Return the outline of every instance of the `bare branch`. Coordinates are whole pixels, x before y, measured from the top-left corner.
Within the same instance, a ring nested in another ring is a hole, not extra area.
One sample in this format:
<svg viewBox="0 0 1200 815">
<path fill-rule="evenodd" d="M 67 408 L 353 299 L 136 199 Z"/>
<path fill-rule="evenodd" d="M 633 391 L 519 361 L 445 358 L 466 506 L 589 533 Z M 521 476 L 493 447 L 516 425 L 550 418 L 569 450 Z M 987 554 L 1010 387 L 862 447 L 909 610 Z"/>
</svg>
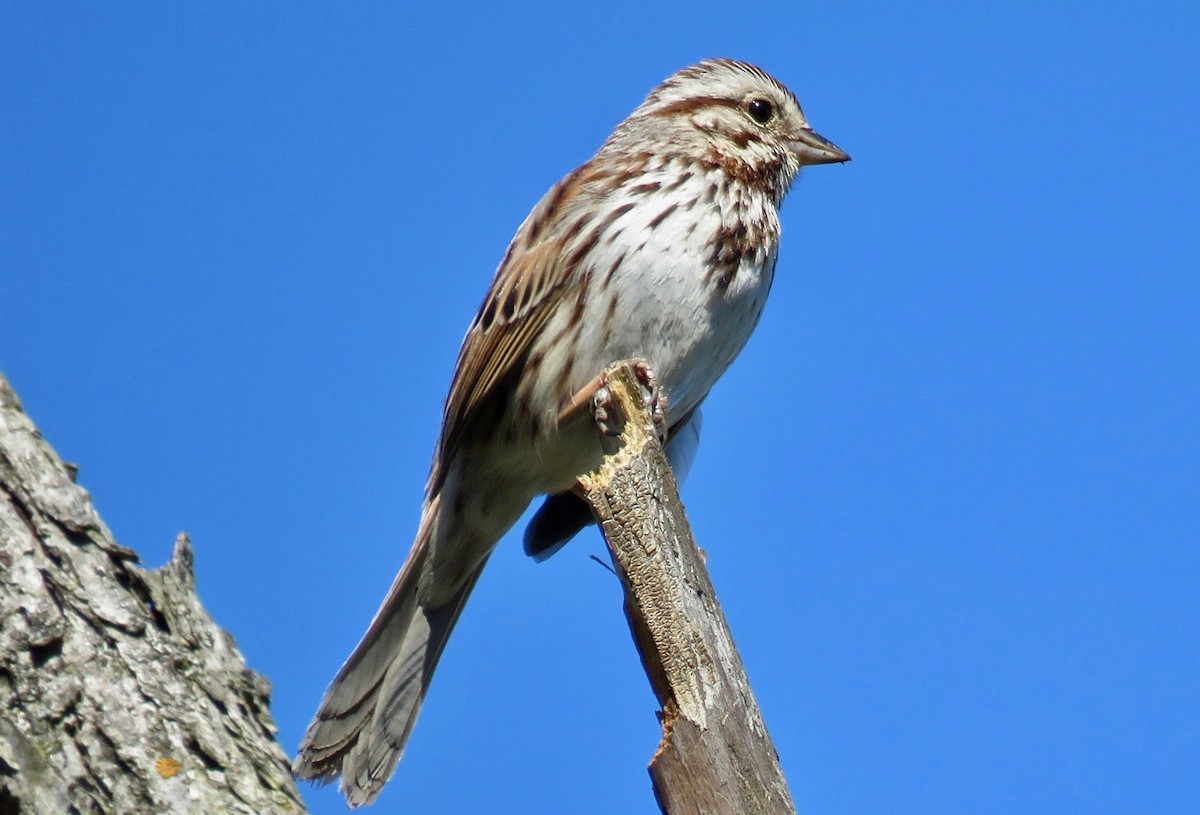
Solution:
<svg viewBox="0 0 1200 815">
<path fill-rule="evenodd" d="M 678 495 L 676 483 L 655 432 L 638 380 L 629 364 L 619 364 L 605 372 L 621 435 L 608 441 L 607 456 L 599 471 L 579 480 L 612 553 L 626 593 L 625 610 L 646 671 L 661 705 L 662 741 L 649 767 L 660 808 L 668 815 L 795 815 L 795 809 L 769 736 Z"/>
</svg>

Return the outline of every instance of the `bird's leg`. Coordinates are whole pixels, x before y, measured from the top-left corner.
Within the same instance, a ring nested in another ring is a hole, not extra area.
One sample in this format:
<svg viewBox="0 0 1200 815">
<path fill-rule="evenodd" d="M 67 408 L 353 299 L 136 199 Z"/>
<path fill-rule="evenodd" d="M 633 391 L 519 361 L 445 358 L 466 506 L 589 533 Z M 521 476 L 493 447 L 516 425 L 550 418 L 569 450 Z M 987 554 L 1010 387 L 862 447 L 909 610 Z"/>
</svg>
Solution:
<svg viewBox="0 0 1200 815">
<path fill-rule="evenodd" d="M 605 379 L 603 374 L 598 374 L 577 392 L 563 403 L 558 416 L 558 421 L 560 425 L 577 414 L 584 406 L 593 402 L 598 391 L 603 388 Z M 596 409 L 593 405 L 593 414 Z"/>
</svg>

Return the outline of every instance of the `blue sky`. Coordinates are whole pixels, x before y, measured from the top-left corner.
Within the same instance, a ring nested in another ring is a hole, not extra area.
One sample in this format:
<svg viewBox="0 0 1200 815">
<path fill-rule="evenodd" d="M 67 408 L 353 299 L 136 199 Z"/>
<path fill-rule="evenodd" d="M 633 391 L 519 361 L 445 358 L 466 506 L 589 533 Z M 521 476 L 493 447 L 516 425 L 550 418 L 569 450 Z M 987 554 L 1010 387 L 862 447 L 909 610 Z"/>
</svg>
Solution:
<svg viewBox="0 0 1200 815">
<path fill-rule="evenodd" d="M 457 345 L 513 230 L 549 185 L 584 159 L 660 79 L 701 57 L 727 55 L 759 63 L 797 91 L 815 128 L 852 153 L 852 164 L 809 169 L 783 207 L 784 243 L 772 298 L 756 336 L 708 401 L 704 442 L 684 498 L 802 812 L 1189 813 L 1200 811 L 1200 331 L 1200 162 L 1197 158 L 1200 6 L 1193 3 L 755 4 L 616 3 L 573 8 L 557 3 L 450 5 L 188 4 L 6 8 L 0 34 L 0 366 L 121 541 L 158 566 L 181 529 L 194 537 L 200 597 L 274 686 L 273 713 L 292 751 L 325 685 L 360 635 L 408 548 Z M 604 546 L 591 531 L 543 566 L 524 559 L 515 533 L 501 544 L 456 631 L 405 759 L 375 812 L 655 812 L 644 767 L 658 741 L 653 699 L 624 625 L 616 580 L 588 558 Z M 345 811 L 334 791 L 304 789 L 313 813 Z"/>
</svg>

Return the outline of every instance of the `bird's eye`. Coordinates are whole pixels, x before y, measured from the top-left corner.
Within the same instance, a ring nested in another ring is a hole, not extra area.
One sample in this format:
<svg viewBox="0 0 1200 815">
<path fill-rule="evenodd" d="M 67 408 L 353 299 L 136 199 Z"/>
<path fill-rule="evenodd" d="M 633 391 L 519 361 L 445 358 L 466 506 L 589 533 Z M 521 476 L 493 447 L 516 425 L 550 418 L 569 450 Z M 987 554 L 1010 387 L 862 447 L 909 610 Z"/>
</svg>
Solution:
<svg viewBox="0 0 1200 815">
<path fill-rule="evenodd" d="M 761 124 L 767 123 L 772 117 L 774 113 L 774 107 L 768 100 L 757 98 L 748 102 L 746 109 L 750 116 L 757 122 Z"/>
</svg>

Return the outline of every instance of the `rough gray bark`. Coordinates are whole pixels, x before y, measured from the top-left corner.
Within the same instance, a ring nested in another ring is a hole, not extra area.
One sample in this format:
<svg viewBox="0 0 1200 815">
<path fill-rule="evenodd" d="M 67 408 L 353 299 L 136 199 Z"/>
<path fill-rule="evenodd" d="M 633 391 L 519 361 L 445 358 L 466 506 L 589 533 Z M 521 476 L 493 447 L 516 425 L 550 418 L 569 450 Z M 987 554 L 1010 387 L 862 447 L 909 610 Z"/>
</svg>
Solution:
<svg viewBox="0 0 1200 815">
<path fill-rule="evenodd" d="M 626 592 L 625 608 L 645 669 L 661 706 L 662 740 L 649 768 L 659 806 L 666 815 L 795 815 L 795 808 L 774 749 L 680 501 L 675 480 L 655 433 L 638 382 L 627 365 L 616 365 L 605 373 L 622 433 L 610 442 L 602 468 L 579 481 L 609 546 Z"/>
<path fill-rule="evenodd" d="M 304 810 L 268 710 L 270 686 L 266 679 L 248 670 L 231 636 L 213 622 L 195 596 L 190 542 L 180 534 L 170 564 L 151 572 L 138 567 L 136 553 L 117 544 L 95 511 L 89 494 L 73 482 L 73 474 L 38 433 L 5 379 L 0 376 L 0 706 L 0 815 L 53 815 L 107 813 L 142 815 L 231 813 L 296 815 Z"/>
</svg>

